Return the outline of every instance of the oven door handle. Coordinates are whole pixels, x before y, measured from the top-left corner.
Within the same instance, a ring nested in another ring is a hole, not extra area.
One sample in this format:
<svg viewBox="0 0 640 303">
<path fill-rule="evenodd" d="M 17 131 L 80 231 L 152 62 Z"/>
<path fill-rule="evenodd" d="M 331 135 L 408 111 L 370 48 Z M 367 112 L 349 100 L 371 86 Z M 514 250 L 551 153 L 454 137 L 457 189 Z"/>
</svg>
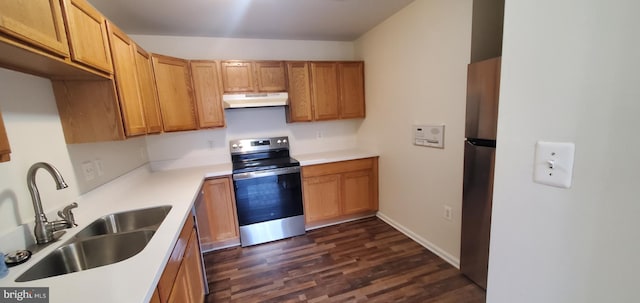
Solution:
<svg viewBox="0 0 640 303">
<path fill-rule="evenodd" d="M 233 180 L 243 180 L 263 177 L 274 176 L 286 174 L 299 173 L 300 169 L 299 165 L 294 167 L 290 167 L 274 169 L 259 171 L 234 174 L 233 175 Z"/>
</svg>

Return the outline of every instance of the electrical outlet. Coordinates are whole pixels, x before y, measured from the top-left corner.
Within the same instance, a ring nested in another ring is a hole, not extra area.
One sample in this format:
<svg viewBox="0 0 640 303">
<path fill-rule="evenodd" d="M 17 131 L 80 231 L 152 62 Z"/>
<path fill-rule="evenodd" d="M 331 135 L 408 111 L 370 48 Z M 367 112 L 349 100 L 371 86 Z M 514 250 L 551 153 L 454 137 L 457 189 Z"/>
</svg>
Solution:
<svg viewBox="0 0 640 303">
<path fill-rule="evenodd" d="M 451 207 L 446 205 L 444 205 L 443 208 L 444 208 L 443 217 L 447 220 L 451 221 L 453 217 L 453 212 Z"/>
<path fill-rule="evenodd" d="M 92 161 L 86 161 L 82 163 L 82 170 L 86 181 L 90 181 L 94 179 L 95 179 L 96 176 L 95 167 Z"/>
<path fill-rule="evenodd" d="M 103 176 L 104 174 L 104 167 L 101 159 L 95 159 L 93 162 L 98 177 L 99 176 Z"/>
</svg>

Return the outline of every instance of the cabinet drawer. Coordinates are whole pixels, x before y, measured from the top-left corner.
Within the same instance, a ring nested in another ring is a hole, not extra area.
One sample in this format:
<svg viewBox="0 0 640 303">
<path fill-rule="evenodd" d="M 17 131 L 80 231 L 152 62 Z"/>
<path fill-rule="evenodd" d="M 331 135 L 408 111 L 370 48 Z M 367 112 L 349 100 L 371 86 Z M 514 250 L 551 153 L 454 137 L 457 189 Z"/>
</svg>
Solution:
<svg viewBox="0 0 640 303">
<path fill-rule="evenodd" d="M 365 158 L 367 159 L 362 159 L 345 161 L 307 166 L 302 167 L 302 175 L 304 178 L 309 177 L 319 176 L 333 174 L 338 174 L 346 172 L 364 170 L 373 168 L 375 158 Z"/>
</svg>

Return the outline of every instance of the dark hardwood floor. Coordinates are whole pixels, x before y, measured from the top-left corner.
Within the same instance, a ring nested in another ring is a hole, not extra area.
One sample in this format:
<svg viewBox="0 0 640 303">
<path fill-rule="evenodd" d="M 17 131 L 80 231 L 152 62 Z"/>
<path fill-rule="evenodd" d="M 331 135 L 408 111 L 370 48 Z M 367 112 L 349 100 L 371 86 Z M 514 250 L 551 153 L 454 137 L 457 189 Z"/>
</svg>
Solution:
<svg viewBox="0 0 640 303">
<path fill-rule="evenodd" d="M 212 252 L 205 255 L 206 273 L 209 280 L 210 293 L 206 298 L 206 302 L 421 302 L 485 303 L 485 292 L 462 275 L 458 270 L 376 217 L 310 231 L 303 236 L 245 248 L 238 247 Z"/>
</svg>

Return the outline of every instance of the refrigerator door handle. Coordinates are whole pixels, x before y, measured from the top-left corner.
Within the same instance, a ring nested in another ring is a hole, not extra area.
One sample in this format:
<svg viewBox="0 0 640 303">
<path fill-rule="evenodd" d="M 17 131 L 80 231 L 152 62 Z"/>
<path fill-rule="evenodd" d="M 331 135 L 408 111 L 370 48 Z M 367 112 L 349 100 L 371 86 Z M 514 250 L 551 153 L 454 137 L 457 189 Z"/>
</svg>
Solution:
<svg viewBox="0 0 640 303">
<path fill-rule="evenodd" d="M 467 138 L 466 142 L 474 146 L 489 147 L 495 148 L 496 146 L 496 140 L 485 139 L 475 138 Z"/>
</svg>

